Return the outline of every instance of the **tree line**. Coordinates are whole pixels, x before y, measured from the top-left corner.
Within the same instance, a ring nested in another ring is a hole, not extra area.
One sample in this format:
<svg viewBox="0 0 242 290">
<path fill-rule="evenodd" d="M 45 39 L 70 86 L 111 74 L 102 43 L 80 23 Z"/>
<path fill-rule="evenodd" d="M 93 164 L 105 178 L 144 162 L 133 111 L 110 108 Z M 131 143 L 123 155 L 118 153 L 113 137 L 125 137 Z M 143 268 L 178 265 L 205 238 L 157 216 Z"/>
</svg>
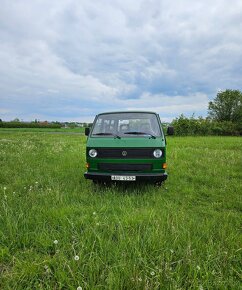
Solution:
<svg viewBox="0 0 242 290">
<path fill-rule="evenodd" d="M 72 128 L 87 127 L 91 127 L 92 125 L 92 123 L 69 122 L 62 122 L 54 121 L 50 122 L 46 121 L 38 121 L 36 118 L 35 121 L 27 122 L 20 121 L 18 118 L 15 118 L 14 120 L 7 122 L 0 119 L 0 128 L 54 128 L 52 129 L 61 128 Z"/>
<path fill-rule="evenodd" d="M 53 123 L 39 122 L 28 122 L 30 123 L 24 122 L 14 122 L 16 121 L 5 122 L 0 120 L 0 128 L 51 128 L 55 129 L 57 128 L 61 128 L 61 124 L 57 123 Z"/>
<path fill-rule="evenodd" d="M 242 135 L 242 92 L 238 90 L 228 90 L 218 92 L 216 98 L 208 103 L 208 116 L 205 118 L 201 117 L 195 118 L 193 114 L 191 117 L 185 117 L 183 114 L 171 122 L 174 127 L 175 129 L 175 135 L 179 135 L 183 136 L 188 135 Z"/>
</svg>

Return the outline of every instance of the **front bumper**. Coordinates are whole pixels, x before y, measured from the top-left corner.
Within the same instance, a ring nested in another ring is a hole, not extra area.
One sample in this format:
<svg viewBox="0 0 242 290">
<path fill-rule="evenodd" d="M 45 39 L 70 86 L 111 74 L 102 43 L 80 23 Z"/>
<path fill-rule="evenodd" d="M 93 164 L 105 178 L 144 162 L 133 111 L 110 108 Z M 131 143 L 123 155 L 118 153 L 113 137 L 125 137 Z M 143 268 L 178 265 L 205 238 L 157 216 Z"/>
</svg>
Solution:
<svg viewBox="0 0 242 290">
<path fill-rule="evenodd" d="M 115 175 L 116 176 L 136 176 L 136 181 L 146 181 L 159 182 L 164 181 L 166 180 L 168 176 L 167 173 L 114 173 L 116 172 L 111 173 L 93 172 L 85 172 L 83 176 L 87 179 L 103 181 L 111 181 L 111 176 Z"/>
</svg>

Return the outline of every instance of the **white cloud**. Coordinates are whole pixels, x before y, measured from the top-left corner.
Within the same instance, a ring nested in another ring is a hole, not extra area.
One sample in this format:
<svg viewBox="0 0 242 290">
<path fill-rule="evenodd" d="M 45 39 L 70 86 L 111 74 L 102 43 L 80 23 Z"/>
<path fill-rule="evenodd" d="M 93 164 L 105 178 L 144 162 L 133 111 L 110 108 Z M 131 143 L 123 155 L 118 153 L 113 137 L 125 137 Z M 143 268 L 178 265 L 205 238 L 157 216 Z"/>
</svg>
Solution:
<svg viewBox="0 0 242 290">
<path fill-rule="evenodd" d="M 185 112 L 191 116 L 194 112 L 197 116 L 202 111 L 207 110 L 208 101 L 208 97 L 204 94 L 198 93 L 192 95 L 184 96 L 176 96 L 172 97 L 163 95 L 152 95 L 149 93 L 144 93 L 139 99 L 133 100 L 129 100 L 126 109 L 129 110 L 134 110 L 153 111 L 159 113 L 164 120 L 169 120 Z"/>
</svg>

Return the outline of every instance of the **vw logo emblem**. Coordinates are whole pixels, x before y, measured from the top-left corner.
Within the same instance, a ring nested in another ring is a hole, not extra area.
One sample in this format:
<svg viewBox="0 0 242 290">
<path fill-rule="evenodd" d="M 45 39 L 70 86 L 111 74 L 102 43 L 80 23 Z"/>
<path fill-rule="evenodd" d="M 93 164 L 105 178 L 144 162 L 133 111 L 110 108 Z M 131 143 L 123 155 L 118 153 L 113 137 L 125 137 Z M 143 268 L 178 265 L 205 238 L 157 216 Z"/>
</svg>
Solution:
<svg viewBox="0 0 242 290">
<path fill-rule="evenodd" d="M 122 151 L 122 155 L 123 157 L 127 156 L 127 151 Z"/>
</svg>

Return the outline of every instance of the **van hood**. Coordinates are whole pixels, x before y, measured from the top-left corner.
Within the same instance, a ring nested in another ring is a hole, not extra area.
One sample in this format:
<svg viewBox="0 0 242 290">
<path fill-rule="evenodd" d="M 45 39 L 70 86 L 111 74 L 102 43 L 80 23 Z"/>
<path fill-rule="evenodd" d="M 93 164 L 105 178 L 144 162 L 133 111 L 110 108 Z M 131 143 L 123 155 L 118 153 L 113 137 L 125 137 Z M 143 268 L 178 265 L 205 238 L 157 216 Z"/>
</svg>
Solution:
<svg viewBox="0 0 242 290">
<path fill-rule="evenodd" d="M 146 148 L 144 147 L 151 148 L 161 148 L 165 147 L 165 141 L 162 137 L 158 137 L 154 139 L 147 137 L 121 137 L 121 139 L 116 138 L 112 137 L 89 137 L 87 141 L 87 147 L 92 148 L 118 148 L 122 147 L 127 148 L 136 148 L 134 147 L 141 148 Z"/>
</svg>

